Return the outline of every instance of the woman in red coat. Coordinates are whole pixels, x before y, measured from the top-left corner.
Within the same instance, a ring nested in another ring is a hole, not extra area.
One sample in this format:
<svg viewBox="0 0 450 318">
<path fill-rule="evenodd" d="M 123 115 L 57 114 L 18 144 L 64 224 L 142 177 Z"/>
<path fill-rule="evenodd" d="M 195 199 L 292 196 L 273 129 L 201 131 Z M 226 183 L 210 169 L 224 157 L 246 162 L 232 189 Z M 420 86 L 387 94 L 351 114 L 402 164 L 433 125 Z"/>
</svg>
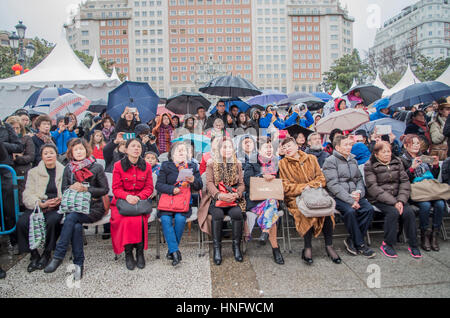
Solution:
<svg viewBox="0 0 450 318">
<path fill-rule="evenodd" d="M 153 192 L 152 167 L 141 158 L 142 148 L 140 141 L 136 139 L 132 139 L 127 142 L 126 147 L 126 156 L 114 165 L 112 190 L 113 190 L 114 197 L 111 203 L 111 234 L 114 252 L 116 255 L 121 254 L 125 249 L 126 265 L 129 270 L 133 270 L 136 266 L 141 269 L 145 267 L 145 261 L 143 251 L 148 249 L 148 221 L 149 215 L 133 216 L 122 216 L 119 212 L 116 203 L 118 199 L 122 199 L 133 205 L 137 204 L 141 200 L 148 200 Z M 136 261 L 133 255 L 133 248 L 136 248 Z"/>
</svg>

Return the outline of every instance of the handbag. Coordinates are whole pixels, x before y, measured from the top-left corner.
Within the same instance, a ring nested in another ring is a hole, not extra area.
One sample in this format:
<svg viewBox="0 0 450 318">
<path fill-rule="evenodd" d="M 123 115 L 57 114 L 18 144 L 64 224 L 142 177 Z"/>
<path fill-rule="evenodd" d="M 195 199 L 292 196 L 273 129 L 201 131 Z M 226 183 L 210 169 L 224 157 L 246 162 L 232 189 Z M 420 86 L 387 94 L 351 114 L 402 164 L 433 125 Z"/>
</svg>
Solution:
<svg viewBox="0 0 450 318">
<path fill-rule="evenodd" d="M 218 190 L 219 188 L 220 193 L 228 194 L 229 193 L 237 193 L 237 189 L 227 186 L 221 181 L 218 185 Z M 225 208 L 238 206 L 236 202 L 228 202 L 220 200 L 216 200 L 215 203 L 215 205 L 216 207 Z"/>
<path fill-rule="evenodd" d="M 444 161 L 447 157 L 448 148 L 448 144 L 444 142 L 440 144 L 432 144 L 430 148 L 430 156 L 438 156 L 440 161 Z"/>
<path fill-rule="evenodd" d="M 443 183 L 441 183 L 436 180 L 427 179 L 419 182 L 413 183 L 411 185 L 411 200 L 418 202 L 424 202 L 438 200 L 450 200 L 450 185 Z"/>
<path fill-rule="evenodd" d="M 284 200 L 284 194 L 282 180 L 280 179 L 275 179 L 269 182 L 267 182 L 264 178 L 254 177 L 250 177 L 250 201 L 261 201 L 269 199 Z"/>
<path fill-rule="evenodd" d="M 37 201 L 34 210 L 30 215 L 29 222 L 29 235 L 28 233 L 29 241 L 29 246 L 30 250 L 32 250 L 43 247 L 46 239 L 46 226 L 45 217 L 40 208 Z"/>
<path fill-rule="evenodd" d="M 158 205 L 158 211 L 179 212 L 188 212 L 190 208 L 191 192 L 191 188 L 179 188 L 180 192 L 175 195 L 171 195 L 164 192 L 160 197 Z"/>
<path fill-rule="evenodd" d="M 118 209 L 119 214 L 123 216 L 134 216 L 147 215 L 151 213 L 153 208 L 152 205 L 151 200 L 140 200 L 137 204 L 133 205 L 122 199 L 117 199 L 116 206 Z"/>
<path fill-rule="evenodd" d="M 296 202 L 299 210 L 304 216 L 309 218 L 318 217 L 322 217 L 334 215 L 336 204 L 333 198 L 329 195 L 327 191 L 321 187 L 317 188 L 313 188 L 309 187 L 309 188 L 303 190 L 300 196 L 296 197 Z M 304 171 L 302 166 L 301 169 L 308 184 L 310 181 L 306 173 Z"/>
<path fill-rule="evenodd" d="M 88 215 L 90 213 L 91 193 L 89 192 L 78 192 L 69 188 L 64 191 L 60 206 L 58 212 L 59 214 L 70 213 L 79 213 Z"/>
</svg>

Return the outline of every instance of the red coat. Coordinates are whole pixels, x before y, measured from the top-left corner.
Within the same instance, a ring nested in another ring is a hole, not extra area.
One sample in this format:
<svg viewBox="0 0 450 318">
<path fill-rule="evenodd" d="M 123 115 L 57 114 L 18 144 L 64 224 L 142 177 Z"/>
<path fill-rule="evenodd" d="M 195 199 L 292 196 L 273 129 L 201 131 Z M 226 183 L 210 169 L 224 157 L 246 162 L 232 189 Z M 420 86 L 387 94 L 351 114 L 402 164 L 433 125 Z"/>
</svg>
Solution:
<svg viewBox="0 0 450 318">
<path fill-rule="evenodd" d="M 104 160 L 103 150 L 104 146 L 100 147 L 99 148 L 96 144 L 96 146 L 94 146 L 92 150 L 92 154 L 96 159 L 100 159 Z"/>
<path fill-rule="evenodd" d="M 148 249 L 148 221 L 149 215 L 132 217 L 120 215 L 116 206 L 117 199 L 125 199 L 129 195 L 138 196 L 141 200 L 145 200 L 149 198 L 153 192 L 153 187 L 152 169 L 150 165 L 144 161 L 146 168 L 144 172 L 136 166 L 130 165 L 125 173 L 123 168 L 123 164 L 129 163 L 127 157 L 122 160 L 115 163 L 113 173 L 112 189 L 114 197 L 111 203 L 111 234 L 114 252 L 116 255 L 121 254 L 124 250 L 124 246 L 130 244 L 136 244 L 142 242 L 142 229 L 144 233 L 144 249 Z"/>
</svg>

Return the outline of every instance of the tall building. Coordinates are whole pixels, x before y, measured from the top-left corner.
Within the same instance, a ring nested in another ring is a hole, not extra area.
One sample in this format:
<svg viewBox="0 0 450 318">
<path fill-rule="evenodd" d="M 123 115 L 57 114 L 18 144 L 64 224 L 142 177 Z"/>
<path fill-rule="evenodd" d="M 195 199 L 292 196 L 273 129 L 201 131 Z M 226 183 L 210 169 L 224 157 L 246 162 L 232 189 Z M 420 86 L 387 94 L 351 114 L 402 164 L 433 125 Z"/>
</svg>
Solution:
<svg viewBox="0 0 450 318">
<path fill-rule="evenodd" d="M 148 82 L 158 95 L 164 97 L 183 91 L 195 91 L 214 76 L 226 74 L 238 75 L 251 81 L 262 89 L 275 89 L 286 93 L 294 91 L 317 91 L 323 80 L 322 73 L 329 70 L 334 61 L 353 50 L 353 20 L 337 0 L 162 0 L 158 1 L 140 0 L 88 0 L 80 6 L 80 11 L 73 19 L 73 23 L 67 26 L 67 36 L 73 48 L 92 55 L 95 49 L 101 57 L 115 60 L 122 73 L 126 73 L 130 80 Z M 127 56 L 118 56 L 116 52 L 126 50 Z"/>
<path fill-rule="evenodd" d="M 450 56 L 450 6 L 448 0 L 421 0 L 412 5 L 405 8 L 397 15 L 387 20 L 377 32 L 375 39 L 374 46 L 368 51 L 378 58 L 384 54 L 388 53 L 402 58 L 415 52 L 419 52 L 424 55 L 433 58 L 446 58 Z"/>
<path fill-rule="evenodd" d="M 80 9 L 77 14 L 73 16 L 70 24 L 65 25 L 67 38 L 72 48 L 94 57 L 95 51 L 99 57 L 116 63 L 115 66 L 118 72 L 130 77 L 130 37 L 132 16 L 131 9 L 128 4 L 128 0 L 90 0 L 80 5 Z"/>
</svg>

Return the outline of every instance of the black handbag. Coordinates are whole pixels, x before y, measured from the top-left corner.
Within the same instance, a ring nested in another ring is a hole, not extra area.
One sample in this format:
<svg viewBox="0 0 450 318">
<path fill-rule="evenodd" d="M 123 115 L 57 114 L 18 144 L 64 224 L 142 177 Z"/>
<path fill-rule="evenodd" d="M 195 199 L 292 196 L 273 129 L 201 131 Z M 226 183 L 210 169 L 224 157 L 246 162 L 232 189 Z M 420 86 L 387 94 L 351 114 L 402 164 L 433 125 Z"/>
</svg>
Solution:
<svg viewBox="0 0 450 318">
<path fill-rule="evenodd" d="M 125 200 L 121 199 L 117 199 L 116 205 L 118 209 L 119 214 L 123 216 L 135 216 L 146 215 L 151 214 L 153 207 L 150 199 L 148 200 L 140 200 L 136 205 L 132 205 Z"/>
</svg>

